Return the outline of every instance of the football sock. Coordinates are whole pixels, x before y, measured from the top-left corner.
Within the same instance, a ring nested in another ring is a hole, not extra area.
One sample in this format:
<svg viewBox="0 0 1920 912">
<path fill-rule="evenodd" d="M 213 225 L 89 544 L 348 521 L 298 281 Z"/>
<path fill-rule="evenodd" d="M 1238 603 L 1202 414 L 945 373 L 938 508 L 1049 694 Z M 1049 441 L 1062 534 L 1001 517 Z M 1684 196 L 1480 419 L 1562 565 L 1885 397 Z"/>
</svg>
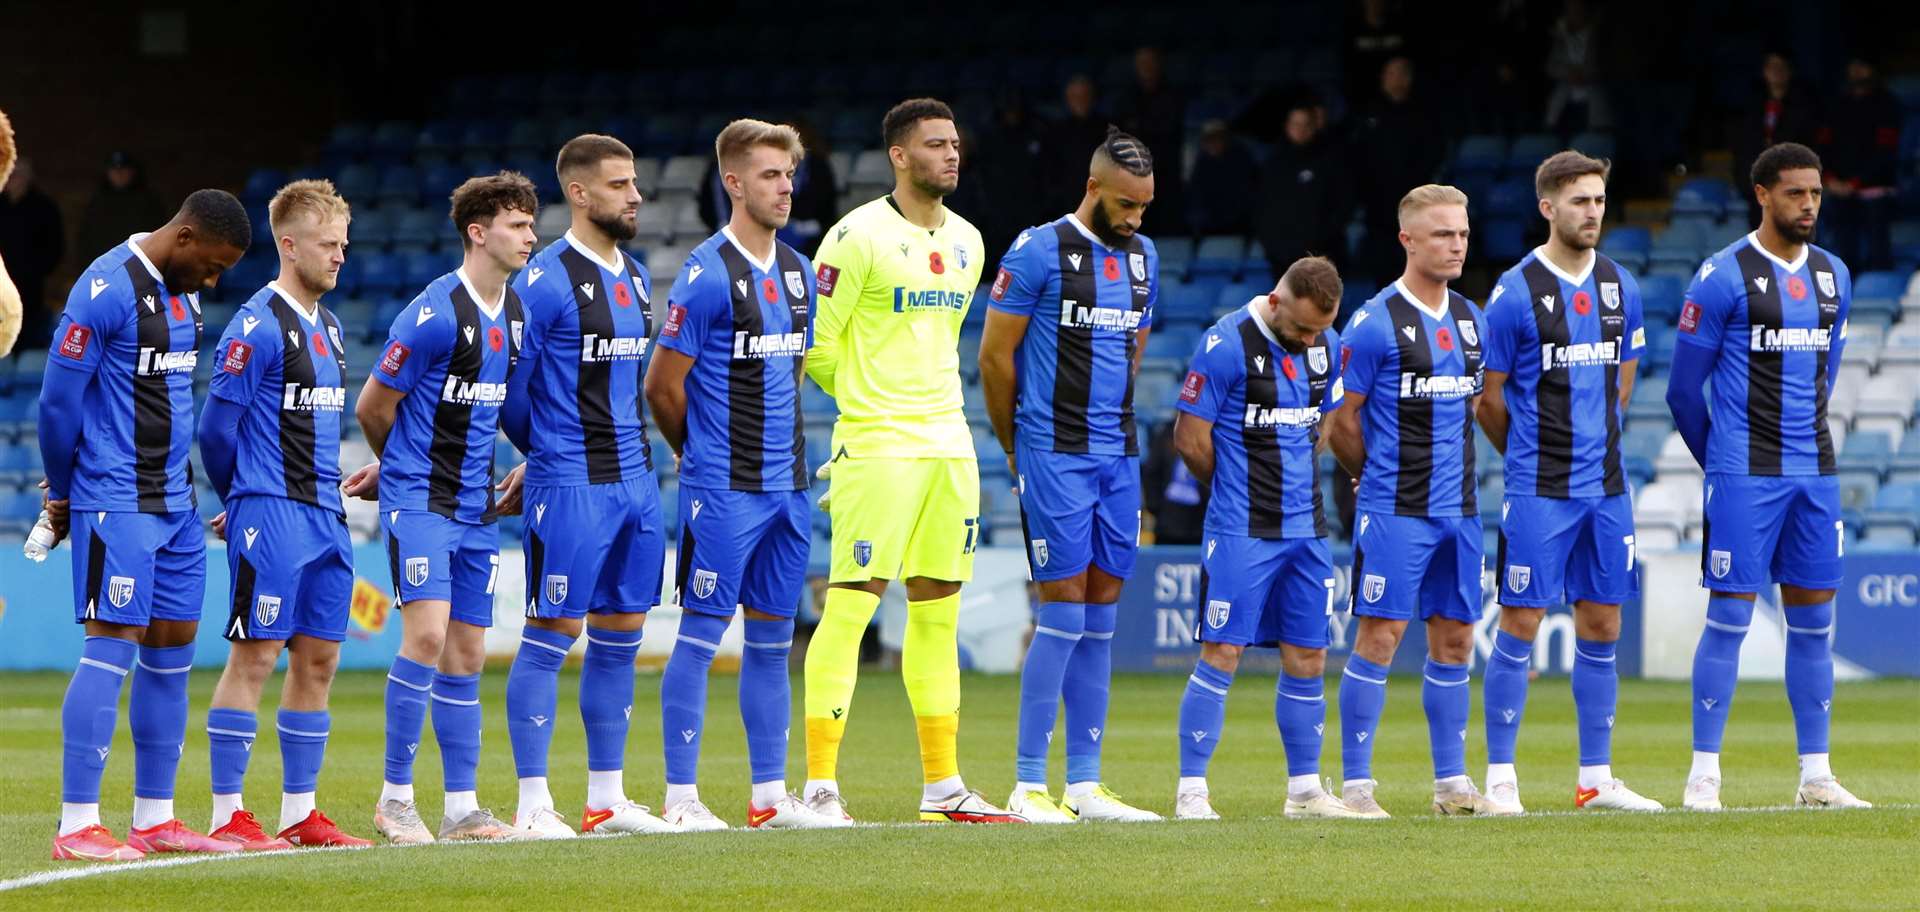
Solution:
<svg viewBox="0 0 1920 912">
<path fill-rule="evenodd" d="M 1202 776 L 1182 776 L 1178 777 L 1177 792 L 1199 791 L 1207 794 L 1209 790 L 1206 778 Z"/>
<path fill-rule="evenodd" d="M 1427 718 L 1436 779 L 1445 779 L 1465 775 L 1465 732 L 1469 723 L 1470 701 L 1467 665 L 1443 663 L 1430 659 L 1425 664 L 1422 694 L 1422 700 Z"/>
<path fill-rule="evenodd" d="M 787 761 L 787 736 L 791 719 L 791 692 L 789 662 L 794 626 L 792 618 L 773 620 L 749 618 L 744 619 L 744 646 L 739 682 L 739 706 L 746 734 L 751 779 L 756 791 L 755 800 L 761 807 L 768 807 L 785 794 L 784 778 Z M 770 799 L 762 801 L 761 785 L 773 786 Z"/>
<path fill-rule="evenodd" d="M 670 785 L 692 785 L 698 781 L 697 771 L 707 698 L 709 669 L 731 619 L 693 611 L 683 611 L 677 636 L 660 681 L 660 690 L 666 782 Z"/>
<path fill-rule="evenodd" d="M 1830 756 L 1827 752 L 1801 754 L 1799 758 L 1800 766 L 1800 784 L 1804 785 L 1817 779 L 1831 777 Z"/>
<path fill-rule="evenodd" d="M 1834 669 L 1830 639 L 1834 616 L 1834 603 L 1830 600 L 1817 605 L 1784 607 L 1787 629 L 1785 685 L 1795 724 L 1799 754 L 1827 754 L 1829 748 L 1830 709 L 1834 693 Z"/>
<path fill-rule="evenodd" d="M 1047 782 L 1048 754 L 1069 662 L 1083 634 L 1086 605 L 1066 602 L 1043 602 L 1036 613 L 1034 633 L 1021 670 L 1016 753 L 1016 775 L 1019 780 L 1032 783 Z"/>
<path fill-rule="evenodd" d="M 257 736 L 257 715 L 253 712 L 235 709 L 213 708 L 208 711 L 206 726 L 209 741 L 210 775 L 214 806 L 211 829 L 217 829 L 227 823 L 233 811 L 242 808 L 241 797 L 252 746 Z"/>
<path fill-rule="evenodd" d="M 1517 787 L 1517 772 L 1514 763 L 1499 763 L 1489 762 L 1487 770 L 1485 785 L 1489 791 L 1499 784 L 1512 784 Z"/>
<path fill-rule="evenodd" d="M 1571 674 L 1571 688 L 1576 710 L 1579 750 L 1579 762 L 1584 768 L 1610 764 L 1612 729 L 1618 701 L 1618 680 L 1615 663 L 1617 643 L 1577 639 L 1575 660 Z"/>
<path fill-rule="evenodd" d="M 481 743 L 483 717 L 479 697 L 479 674 L 455 675 L 439 672 L 433 678 L 431 698 L 431 716 L 435 739 L 441 751 L 445 789 L 450 794 L 475 791 Z M 457 820 L 460 815 L 448 814 Z"/>
<path fill-rule="evenodd" d="M 812 795 L 816 782 L 832 781 L 836 778 L 837 756 L 855 686 L 860 645 L 879 603 L 879 597 L 862 590 L 829 586 L 819 623 L 813 632 L 803 663 L 807 762 L 809 782 L 808 793 Z"/>
<path fill-rule="evenodd" d="M 699 797 L 697 785 L 691 784 L 667 784 L 663 798 L 663 806 L 670 809 L 686 801 L 697 801 Z"/>
<path fill-rule="evenodd" d="M 477 792 L 473 790 L 448 790 L 445 794 L 443 814 L 447 819 L 457 822 L 469 814 L 479 809 Z"/>
<path fill-rule="evenodd" d="M 1529 687 L 1530 655 L 1534 643 L 1498 629 L 1483 675 L 1483 701 L 1485 709 L 1485 733 L 1489 763 L 1510 764 L 1514 763 L 1518 731 L 1522 720 Z"/>
<path fill-rule="evenodd" d="M 558 674 L 575 640 L 558 631 L 529 625 L 523 628 L 519 646 L 510 668 L 505 689 L 507 725 L 517 776 L 521 778 L 544 777 L 548 774 L 548 759 L 557 706 Z"/>
<path fill-rule="evenodd" d="M 518 816 L 526 816 L 539 809 L 552 809 L 554 805 L 548 778 L 544 776 L 523 776 L 518 779 L 518 795 L 517 808 Z"/>
<path fill-rule="evenodd" d="M 1312 777 L 1318 772 L 1323 740 L 1325 712 L 1323 679 L 1319 676 L 1296 677 L 1282 673 L 1279 678 L 1275 702 L 1275 717 L 1285 751 L 1289 777 Z"/>
<path fill-rule="evenodd" d="M 100 824 L 98 802 L 79 803 L 63 802 L 61 809 L 61 820 L 57 835 L 65 836 L 90 826 Z"/>
<path fill-rule="evenodd" d="M 173 798 L 150 798 L 135 796 L 130 825 L 131 829 L 146 829 L 163 824 L 175 817 Z"/>
<path fill-rule="evenodd" d="M 1613 779 L 1610 764 L 1584 765 L 1578 767 L 1578 786 L 1582 789 L 1595 789 Z"/>
<path fill-rule="evenodd" d="M 325 710 L 303 712 L 282 709 L 278 712 L 276 724 L 283 764 L 283 794 L 288 795 L 307 795 L 307 810 L 311 811 L 311 796 L 316 791 L 318 775 L 322 767 L 331 724 L 330 713 Z M 287 820 L 286 802 L 283 797 L 282 828 L 290 826 L 307 817 L 305 812 L 292 820 Z"/>
<path fill-rule="evenodd" d="M 1203 778 L 1206 774 L 1210 760 L 1220 740 L 1225 713 L 1225 700 L 1234 675 L 1198 660 L 1185 688 L 1179 709 L 1180 777 Z"/>
<path fill-rule="evenodd" d="M 1692 697 L 1693 747 L 1696 752 L 1719 754 L 1737 678 L 1740 647 L 1751 621 L 1754 602 L 1715 594 L 1709 598 L 1705 627 L 1696 648 L 1692 677 Z"/>
<path fill-rule="evenodd" d="M 1718 751 L 1706 751 L 1694 750 L 1688 780 L 1706 777 L 1720 778 L 1721 774 Z"/>
<path fill-rule="evenodd" d="M 1084 631 L 1067 664 L 1063 691 L 1067 731 L 1066 762 L 1068 783 L 1098 783 L 1101 779 L 1101 743 L 1106 724 L 1110 697 L 1112 640 L 1115 631 L 1117 610 L 1116 604 L 1086 604 Z"/>
<path fill-rule="evenodd" d="M 284 831 L 306 820 L 316 808 L 314 791 L 304 792 L 283 792 L 280 815 L 280 830 Z"/>
<path fill-rule="evenodd" d="M 188 712 L 188 679 L 194 652 L 194 644 L 172 647 L 140 647 L 131 680 L 129 703 L 129 720 L 135 754 L 135 797 L 171 799 L 184 743 Z M 170 814 L 156 823 L 171 819 Z"/>
<path fill-rule="evenodd" d="M 1371 761 L 1375 732 L 1385 708 L 1388 667 L 1367 660 L 1356 653 L 1350 655 L 1342 675 L 1338 696 L 1342 735 L 1343 778 L 1347 781 L 1371 779 Z"/>
<path fill-rule="evenodd" d="M 944 598 L 922 601 L 909 601 L 907 623 L 902 646 L 902 674 L 916 721 L 925 784 L 958 778 L 957 739 L 960 692 L 957 626 L 961 595 L 957 592 Z"/>
<path fill-rule="evenodd" d="M 434 676 L 434 669 L 397 654 L 390 668 L 385 691 L 385 734 L 384 783 L 410 786 L 413 781 L 413 765 L 421 737 Z"/>
<path fill-rule="evenodd" d="M 636 657 L 643 638 L 643 630 L 622 631 L 589 626 L 585 629 L 587 643 L 579 683 L 579 701 L 587 748 L 588 771 L 623 771 L 633 697 Z"/>
<path fill-rule="evenodd" d="M 590 770 L 588 774 L 588 783 L 587 806 L 596 809 L 604 810 L 626 800 L 623 784 L 623 770 Z"/>
<path fill-rule="evenodd" d="M 62 739 L 63 743 L 62 802 L 96 806 L 92 823 L 96 822 L 100 785 L 116 726 L 121 686 L 134 664 L 138 648 L 133 642 L 112 637 L 86 636 L 82 654 L 62 703 Z M 62 833 L 70 832 L 63 823 Z"/>
<path fill-rule="evenodd" d="M 785 796 L 785 780 L 781 778 L 751 783 L 751 802 L 754 806 L 764 809 L 771 808 Z"/>
<path fill-rule="evenodd" d="M 232 817 L 236 812 L 244 809 L 243 795 L 237 792 L 229 794 L 215 793 L 212 797 L 212 810 L 208 832 L 216 831 L 230 822 Z"/>
<path fill-rule="evenodd" d="M 1317 771 L 1309 774 L 1288 776 L 1287 790 L 1289 798 L 1297 798 L 1302 799 L 1310 797 L 1322 788 Z"/>
</svg>

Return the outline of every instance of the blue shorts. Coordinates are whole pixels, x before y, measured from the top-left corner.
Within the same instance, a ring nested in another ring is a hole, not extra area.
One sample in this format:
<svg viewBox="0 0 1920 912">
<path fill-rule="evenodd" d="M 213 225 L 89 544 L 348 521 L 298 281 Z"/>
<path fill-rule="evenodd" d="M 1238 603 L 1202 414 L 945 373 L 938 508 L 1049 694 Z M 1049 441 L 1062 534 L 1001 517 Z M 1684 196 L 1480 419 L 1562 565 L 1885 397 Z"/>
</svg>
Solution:
<svg viewBox="0 0 1920 912">
<path fill-rule="evenodd" d="M 336 642 L 343 640 L 349 619 L 354 579 L 352 548 L 344 516 L 329 510 L 275 496 L 236 497 L 227 507 L 227 557 L 231 581 L 230 613 L 224 634 L 228 640 L 285 640 L 296 634 Z"/>
<path fill-rule="evenodd" d="M 147 626 L 152 620 L 198 621 L 202 614 L 205 578 L 205 536 L 198 513 L 190 511 L 162 514 L 73 510 L 71 516 L 75 621 L 81 623 L 92 620 L 131 626 Z"/>
<path fill-rule="evenodd" d="M 1200 605 L 1195 640 L 1243 646 L 1274 646 L 1280 643 L 1310 649 L 1325 649 L 1329 642 L 1328 621 L 1333 609 L 1336 578 L 1328 546 L 1323 538 L 1265 539 L 1236 535 L 1209 533 L 1204 537 Z"/>
<path fill-rule="evenodd" d="M 1023 444 L 1017 447 L 1018 486 L 1031 575 L 1035 581 L 1050 581 L 1078 576 L 1092 564 L 1119 580 L 1129 577 L 1135 564 L 1141 520 L 1140 476 L 1137 457 L 1062 453 L 1032 449 Z"/>
<path fill-rule="evenodd" d="M 450 601 L 452 619 L 478 627 L 491 627 L 493 619 L 493 595 L 499 563 L 497 523 L 466 523 L 428 511 L 392 510 L 381 512 L 381 524 L 386 536 L 390 569 L 399 608 L 413 601 Z"/>
<path fill-rule="evenodd" d="M 1581 600 L 1618 606 L 1635 594 L 1635 530 L 1629 494 L 1582 498 L 1562 498 L 1508 494 L 1505 500 L 1495 569 L 1500 586 L 1497 600 L 1502 606 L 1546 608 Z"/>
<path fill-rule="evenodd" d="M 1350 610 L 1356 615 L 1410 621 L 1438 616 L 1470 624 L 1480 619 L 1482 596 L 1483 532 L 1479 516 L 1433 518 L 1364 511 L 1357 513 L 1358 525 L 1350 584 Z"/>
<path fill-rule="evenodd" d="M 1837 476 L 1757 476 L 1711 473 L 1706 476 L 1702 557 L 1702 586 L 1714 592 L 1757 593 L 1773 582 L 1814 590 L 1837 588 L 1843 580 L 1842 557 L 1844 530 Z"/>
<path fill-rule="evenodd" d="M 811 541 L 811 503 L 808 491 L 757 493 L 682 485 L 679 492 L 679 515 L 683 518 L 675 579 L 676 601 L 683 609 L 730 618 L 738 605 L 782 618 L 794 617 L 804 588 Z"/>
<path fill-rule="evenodd" d="M 587 614 L 645 613 L 658 604 L 664 557 L 664 530 L 657 483 L 651 475 L 639 478 L 598 484 L 562 486 L 527 486 L 523 493 L 525 520 L 523 535 L 527 593 L 526 617 L 540 618 L 580 618 Z M 571 590 L 576 583 L 583 587 L 577 594 Z"/>
</svg>

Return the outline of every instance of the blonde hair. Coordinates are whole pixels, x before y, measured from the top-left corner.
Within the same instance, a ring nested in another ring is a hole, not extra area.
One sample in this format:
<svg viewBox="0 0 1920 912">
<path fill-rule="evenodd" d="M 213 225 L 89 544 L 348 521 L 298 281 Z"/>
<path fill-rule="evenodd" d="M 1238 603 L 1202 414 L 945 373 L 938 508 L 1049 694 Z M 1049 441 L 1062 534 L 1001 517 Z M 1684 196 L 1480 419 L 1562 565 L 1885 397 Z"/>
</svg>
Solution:
<svg viewBox="0 0 1920 912">
<path fill-rule="evenodd" d="M 4 112 L 0 112 L 0 183 L 4 183 L 9 178 L 17 159 L 17 155 L 14 137 L 14 132 L 7 117 Z"/>
<path fill-rule="evenodd" d="M 303 213 L 311 213 L 318 224 L 326 224 L 335 220 L 348 221 L 351 217 L 350 208 L 330 181 L 323 179 L 307 179 L 292 182 L 277 191 L 268 206 L 269 221 L 272 230 L 277 238 L 296 216 Z"/>
<path fill-rule="evenodd" d="M 1450 185 L 1426 184 L 1410 190 L 1401 200 L 1398 207 L 1398 221 L 1403 227 L 1413 215 L 1432 207 L 1448 205 L 1468 206 L 1468 198 L 1465 193 Z"/>
<path fill-rule="evenodd" d="M 790 154 L 796 164 L 804 158 L 805 152 L 799 133 L 794 127 L 784 124 L 775 124 L 750 118 L 732 120 L 717 136 L 715 142 L 716 159 L 723 172 L 731 162 L 736 161 L 750 149 L 756 146 L 767 146 L 785 151 Z"/>
</svg>

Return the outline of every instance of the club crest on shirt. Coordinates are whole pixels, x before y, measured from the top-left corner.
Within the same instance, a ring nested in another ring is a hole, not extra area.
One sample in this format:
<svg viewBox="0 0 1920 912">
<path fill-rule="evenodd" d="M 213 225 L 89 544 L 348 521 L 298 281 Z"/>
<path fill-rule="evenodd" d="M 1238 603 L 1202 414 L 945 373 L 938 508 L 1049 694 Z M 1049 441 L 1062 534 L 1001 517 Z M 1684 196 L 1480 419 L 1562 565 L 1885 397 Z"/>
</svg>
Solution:
<svg viewBox="0 0 1920 912">
<path fill-rule="evenodd" d="M 1308 362 L 1311 372 L 1318 374 L 1325 373 L 1328 369 L 1328 352 L 1326 346 L 1315 346 L 1308 349 Z"/>
<path fill-rule="evenodd" d="M 1459 333 L 1469 346 L 1479 346 L 1477 327 L 1475 322 L 1470 319 L 1458 323 Z"/>
<path fill-rule="evenodd" d="M 1507 589 L 1516 594 L 1524 592 L 1530 584 L 1531 571 L 1529 566 L 1521 565 L 1509 565 L 1507 572 Z"/>
<path fill-rule="evenodd" d="M 429 558 L 423 557 L 407 558 L 404 565 L 404 577 L 409 585 L 417 587 L 422 585 L 427 581 L 429 574 Z"/>
<path fill-rule="evenodd" d="M 1206 615 L 1206 622 L 1210 628 L 1219 629 L 1224 626 L 1230 616 L 1231 603 L 1226 600 L 1208 600 Z"/>
<path fill-rule="evenodd" d="M 1821 294 L 1827 297 L 1837 297 L 1837 288 L 1834 274 L 1827 271 L 1816 271 L 1816 281 Z"/>
<path fill-rule="evenodd" d="M 1362 595 L 1367 603 L 1377 603 L 1384 595 L 1386 582 L 1383 576 L 1372 574 L 1366 574 L 1363 580 Z"/>
<path fill-rule="evenodd" d="M 783 275 L 788 293 L 794 297 L 805 297 L 805 279 L 802 273 L 798 271 L 785 271 Z"/>
<path fill-rule="evenodd" d="M 1036 565 L 1043 568 L 1047 565 L 1049 556 L 1047 540 L 1041 538 L 1035 538 L 1031 543 Z"/>
<path fill-rule="evenodd" d="M 707 598 L 714 592 L 717 584 L 717 576 L 715 572 L 710 570 L 696 570 L 693 576 L 692 589 L 695 596 L 701 598 Z"/>
<path fill-rule="evenodd" d="M 872 544 L 870 540 L 856 540 L 853 544 L 853 557 L 856 564 L 862 567 L 866 567 L 872 559 Z"/>
<path fill-rule="evenodd" d="M 963 244 L 955 243 L 952 248 L 955 262 L 960 270 L 965 270 L 968 266 L 970 255 L 968 249 Z"/>
<path fill-rule="evenodd" d="M 562 574 L 549 574 L 545 576 L 544 587 L 544 593 L 547 603 L 557 606 L 564 604 L 567 598 L 569 589 L 569 576 Z"/>
<path fill-rule="evenodd" d="M 1620 305 L 1620 297 L 1619 284 L 1614 282 L 1602 282 L 1598 284 L 1604 308 L 1611 310 L 1617 310 Z"/>
<path fill-rule="evenodd" d="M 1710 568 L 1713 575 L 1717 578 L 1723 578 L 1731 571 L 1731 556 L 1730 551 L 1720 550 L 1712 550 L 1710 557 Z"/>
<path fill-rule="evenodd" d="M 634 276 L 631 280 L 636 294 L 641 302 L 650 306 L 650 297 L 646 289 L 645 285 L 638 276 Z"/>
<path fill-rule="evenodd" d="M 1130 272 L 1136 281 L 1146 281 L 1146 264 L 1144 255 L 1139 253 L 1128 253 L 1128 260 Z"/>
<path fill-rule="evenodd" d="M 112 576 L 109 581 L 107 594 L 109 603 L 118 608 L 123 608 L 130 603 L 135 591 L 135 583 L 132 578 L 123 576 Z"/>
<path fill-rule="evenodd" d="M 282 599 L 277 596 L 260 595 L 256 598 L 254 612 L 256 622 L 262 626 L 271 626 L 280 614 Z"/>
</svg>

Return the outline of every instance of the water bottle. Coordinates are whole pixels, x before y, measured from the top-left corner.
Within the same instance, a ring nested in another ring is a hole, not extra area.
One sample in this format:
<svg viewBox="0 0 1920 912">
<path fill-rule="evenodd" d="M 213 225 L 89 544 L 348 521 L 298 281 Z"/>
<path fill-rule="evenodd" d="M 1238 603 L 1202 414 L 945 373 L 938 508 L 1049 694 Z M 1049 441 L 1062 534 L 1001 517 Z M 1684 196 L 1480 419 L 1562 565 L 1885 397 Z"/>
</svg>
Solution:
<svg viewBox="0 0 1920 912">
<path fill-rule="evenodd" d="M 43 508 L 36 523 L 27 537 L 23 547 L 23 553 L 25 557 L 37 563 L 45 561 L 49 552 L 56 544 L 56 536 L 48 513 Z"/>
</svg>

